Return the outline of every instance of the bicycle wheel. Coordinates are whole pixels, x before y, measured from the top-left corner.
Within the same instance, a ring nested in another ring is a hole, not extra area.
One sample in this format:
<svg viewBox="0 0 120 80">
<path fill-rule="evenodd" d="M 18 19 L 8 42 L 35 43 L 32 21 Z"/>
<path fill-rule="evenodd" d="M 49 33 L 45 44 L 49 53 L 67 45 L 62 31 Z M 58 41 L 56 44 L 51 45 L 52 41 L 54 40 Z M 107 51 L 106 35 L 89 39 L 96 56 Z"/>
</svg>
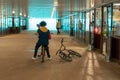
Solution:
<svg viewBox="0 0 120 80">
<path fill-rule="evenodd" d="M 70 55 L 74 55 L 80 57 L 82 57 L 80 56 L 82 55 L 77 52 L 72 50 L 68 50 Z"/>
<path fill-rule="evenodd" d="M 71 62 L 72 60 L 72 58 L 68 55 L 63 52 L 60 52 L 59 54 L 60 58 L 66 61 Z"/>
</svg>

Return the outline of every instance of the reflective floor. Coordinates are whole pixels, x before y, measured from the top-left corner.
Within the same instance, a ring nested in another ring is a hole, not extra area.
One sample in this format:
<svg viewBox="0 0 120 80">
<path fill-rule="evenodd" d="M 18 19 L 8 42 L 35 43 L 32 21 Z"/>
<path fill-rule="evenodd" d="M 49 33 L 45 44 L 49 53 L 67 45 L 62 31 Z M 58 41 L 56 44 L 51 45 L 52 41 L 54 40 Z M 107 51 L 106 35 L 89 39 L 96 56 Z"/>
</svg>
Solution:
<svg viewBox="0 0 120 80">
<path fill-rule="evenodd" d="M 34 48 L 35 44 L 37 40 L 37 36 L 33 34 L 36 32 L 32 31 L 25 31 L 20 34 L 10 35 L 4 37 L 0 37 L 0 80 L 120 80 L 120 66 L 118 63 L 114 62 L 106 62 L 104 57 L 103 55 L 98 53 L 99 52 L 92 52 L 87 50 L 88 47 L 80 43 L 79 43 L 73 38 L 66 35 L 60 34 L 62 35 L 57 35 L 55 34 L 57 33 L 53 32 L 49 47 L 50 47 L 50 51 L 52 58 L 52 60 L 47 60 L 49 59 L 45 58 L 45 63 L 41 63 L 39 59 L 35 60 L 35 61 L 30 58 L 33 56 Z M 75 56 L 72 56 L 73 61 L 71 62 L 67 62 L 63 60 L 62 61 L 58 55 L 56 55 L 56 51 L 58 50 L 60 46 L 60 42 L 61 38 L 64 38 L 64 43 L 67 49 L 71 49 L 76 51 L 78 52 L 83 56 L 79 58 Z M 38 53 L 39 54 L 40 50 Z"/>
</svg>

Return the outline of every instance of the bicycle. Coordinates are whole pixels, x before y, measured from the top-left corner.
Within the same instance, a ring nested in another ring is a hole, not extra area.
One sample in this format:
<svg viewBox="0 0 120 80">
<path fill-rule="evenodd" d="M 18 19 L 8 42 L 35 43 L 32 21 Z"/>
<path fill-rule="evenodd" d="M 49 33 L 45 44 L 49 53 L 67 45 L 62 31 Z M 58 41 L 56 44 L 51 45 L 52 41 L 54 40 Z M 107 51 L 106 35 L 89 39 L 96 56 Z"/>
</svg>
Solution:
<svg viewBox="0 0 120 80">
<path fill-rule="evenodd" d="M 63 37 L 61 40 L 61 44 L 60 49 L 56 52 L 56 56 L 59 52 L 59 57 L 64 60 L 67 61 L 71 62 L 72 60 L 72 59 L 69 54 L 69 53 L 63 43 Z M 65 52 L 66 50 L 68 53 L 67 55 Z M 63 48 L 63 49 L 62 50 L 62 48 Z"/>
<path fill-rule="evenodd" d="M 63 59 L 67 61 L 72 61 L 71 55 L 74 55 L 78 57 L 82 57 L 80 53 L 79 55 L 79 53 L 75 51 L 70 49 L 66 49 L 65 45 L 63 43 L 63 37 L 61 40 L 61 44 L 60 48 L 57 52 L 56 54 L 59 53 L 59 56 Z M 69 54 L 65 54 L 64 51 L 67 51 L 68 53 Z M 63 48 L 63 49 L 62 50 L 62 48 Z M 67 57 L 64 57 L 65 56 Z"/>
<path fill-rule="evenodd" d="M 40 57 L 41 57 L 41 61 L 43 64 L 45 55 L 45 49 L 43 45 L 41 47 L 41 54 L 37 56 Z"/>
<path fill-rule="evenodd" d="M 69 55 L 74 55 L 78 57 L 82 57 L 81 54 L 80 54 L 77 52 L 73 50 L 69 49 L 68 52 L 69 50 Z"/>
</svg>

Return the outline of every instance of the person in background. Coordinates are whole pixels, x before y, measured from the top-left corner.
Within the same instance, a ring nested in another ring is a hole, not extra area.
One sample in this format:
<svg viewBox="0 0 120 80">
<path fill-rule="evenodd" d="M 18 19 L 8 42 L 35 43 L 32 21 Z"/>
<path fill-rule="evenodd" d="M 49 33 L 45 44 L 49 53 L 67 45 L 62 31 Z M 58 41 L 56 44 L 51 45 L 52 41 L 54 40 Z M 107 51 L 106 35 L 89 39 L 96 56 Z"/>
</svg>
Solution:
<svg viewBox="0 0 120 80">
<path fill-rule="evenodd" d="M 82 29 L 82 22 L 79 20 L 78 28 L 81 29 Z"/>
<path fill-rule="evenodd" d="M 40 24 L 37 24 L 38 28 L 37 32 L 38 36 L 38 40 L 35 47 L 34 54 L 32 58 L 34 61 L 36 59 L 38 50 L 41 45 L 43 45 L 45 48 L 45 50 L 47 54 L 48 59 L 52 59 L 51 58 L 48 45 L 49 45 L 49 39 L 51 39 L 51 35 L 50 32 L 46 27 L 47 23 L 45 21 L 41 21 Z"/>
<path fill-rule="evenodd" d="M 56 25 L 57 33 L 58 34 L 60 34 L 61 24 L 59 19 Z"/>
</svg>

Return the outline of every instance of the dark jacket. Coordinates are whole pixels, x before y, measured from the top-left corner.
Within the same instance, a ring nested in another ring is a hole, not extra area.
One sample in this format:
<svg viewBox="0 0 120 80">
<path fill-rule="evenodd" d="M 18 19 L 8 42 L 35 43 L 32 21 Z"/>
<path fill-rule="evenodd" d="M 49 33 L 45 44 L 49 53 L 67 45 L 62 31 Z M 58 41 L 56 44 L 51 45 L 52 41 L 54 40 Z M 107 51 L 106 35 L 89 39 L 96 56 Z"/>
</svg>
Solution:
<svg viewBox="0 0 120 80">
<path fill-rule="evenodd" d="M 38 44 L 43 45 L 48 45 L 49 44 L 49 40 L 48 37 L 50 33 L 50 31 L 45 27 L 44 26 L 40 27 L 37 31 L 39 40 L 38 39 Z"/>
</svg>

